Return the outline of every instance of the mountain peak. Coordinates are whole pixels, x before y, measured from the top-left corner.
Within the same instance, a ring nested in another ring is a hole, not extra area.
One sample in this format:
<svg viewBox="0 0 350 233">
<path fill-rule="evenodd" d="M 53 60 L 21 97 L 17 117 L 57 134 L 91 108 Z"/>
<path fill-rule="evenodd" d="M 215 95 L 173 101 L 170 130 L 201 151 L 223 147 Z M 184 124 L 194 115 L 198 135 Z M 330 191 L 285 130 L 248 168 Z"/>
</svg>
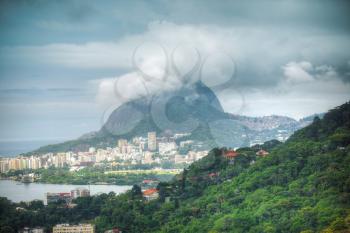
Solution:
<svg viewBox="0 0 350 233">
<path fill-rule="evenodd" d="M 110 134 L 118 136 L 125 136 L 134 135 L 136 132 L 140 135 L 146 134 L 149 131 L 163 132 L 169 130 L 173 132 L 190 132 L 200 124 L 206 124 L 212 120 L 217 118 L 221 118 L 225 116 L 222 106 L 214 93 L 206 86 L 201 82 L 197 82 L 191 85 L 188 85 L 176 90 L 168 91 L 153 95 L 149 98 L 142 98 L 130 101 L 122 105 L 113 111 L 107 121 L 101 129 L 100 134 Z"/>
</svg>

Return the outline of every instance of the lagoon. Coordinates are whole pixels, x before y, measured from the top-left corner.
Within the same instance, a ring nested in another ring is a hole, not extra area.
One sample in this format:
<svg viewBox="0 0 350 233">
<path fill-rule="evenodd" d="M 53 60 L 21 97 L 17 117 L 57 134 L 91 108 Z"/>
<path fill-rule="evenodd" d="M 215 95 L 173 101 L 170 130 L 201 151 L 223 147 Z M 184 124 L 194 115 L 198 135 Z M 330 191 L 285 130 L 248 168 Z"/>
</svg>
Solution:
<svg viewBox="0 0 350 233">
<path fill-rule="evenodd" d="M 132 188 L 131 186 L 123 185 L 82 185 L 58 184 L 54 184 L 32 183 L 22 183 L 10 180 L 0 180 L 0 196 L 5 197 L 14 202 L 27 201 L 31 201 L 37 199 L 44 201 L 45 193 L 50 192 L 69 192 L 74 189 L 80 187 L 90 189 L 91 196 L 92 195 L 103 193 L 115 192 L 117 194 L 122 193 Z"/>
</svg>

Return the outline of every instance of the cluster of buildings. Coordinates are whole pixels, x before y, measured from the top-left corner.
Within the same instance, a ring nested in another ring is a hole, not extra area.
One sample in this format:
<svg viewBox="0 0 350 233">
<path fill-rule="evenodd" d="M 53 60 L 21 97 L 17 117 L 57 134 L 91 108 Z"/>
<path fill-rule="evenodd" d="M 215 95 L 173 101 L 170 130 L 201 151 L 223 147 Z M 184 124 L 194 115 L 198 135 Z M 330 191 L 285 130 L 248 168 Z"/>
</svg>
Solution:
<svg viewBox="0 0 350 233">
<path fill-rule="evenodd" d="M 52 229 L 52 233 L 94 233 L 96 232 L 95 227 L 95 225 L 86 223 L 86 224 L 71 225 L 69 224 L 59 224 L 55 225 Z M 45 232 L 44 228 L 40 227 L 34 228 L 29 228 L 27 227 L 19 231 L 19 233 L 43 233 Z M 123 233 L 122 231 L 117 228 L 113 228 L 104 232 L 105 233 Z"/>
<path fill-rule="evenodd" d="M 106 164 L 119 165 L 155 164 L 160 164 L 163 162 L 171 162 L 175 164 L 184 163 L 191 163 L 205 156 L 208 152 L 200 148 L 203 146 L 200 142 L 195 142 L 191 140 L 186 140 L 176 143 L 176 140 L 188 134 L 176 134 L 172 136 L 161 137 L 157 137 L 156 132 L 149 132 L 147 137 L 136 137 L 131 140 L 119 139 L 114 148 L 110 147 L 103 149 L 97 149 L 91 146 L 88 151 L 75 152 L 47 153 L 48 154 L 26 157 L 4 158 L 0 158 L 0 173 L 5 173 L 11 170 L 18 170 L 48 168 L 52 166 L 57 167 L 70 167 L 72 170 L 87 166 L 101 166 Z M 182 151 L 186 148 L 191 148 L 191 150 L 187 150 L 185 154 L 179 152 L 181 149 Z"/>
<path fill-rule="evenodd" d="M 3 173 L 4 173 L 10 170 L 14 170 L 33 169 L 37 169 L 42 168 L 42 160 L 40 157 L 34 156 L 30 156 L 32 157 L 26 157 L 6 158 L 0 158 L 0 172 Z"/>
<path fill-rule="evenodd" d="M 47 205 L 51 203 L 56 203 L 60 201 L 67 204 L 67 205 L 70 204 L 73 199 L 80 197 L 86 197 L 90 196 L 90 192 L 88 189 L 82 188 L 77 188 L 69 192 L 50 193 L 45 193 L 45 195 L 44 204 Z"/>
<path fill-rule="evenodd" d="M 52 232 L 55 233 L 95 233 L 95 226 L 92 224 L 81 224 L 75 225 L 63 224 L 59 224 L 55 226 L 54 225 Z M 104 232 L 105 233 L 123 233 L 122 231 L 117 228 L 113 228 Z"/>
<path fill-rule="evenodd" d="M 95 225 L 85 223 L 87 224 L 79 224 L 75 225 L 65 224 L 59 224 L 55 225 L 52 229 L 52 233 L 94 233 L 96 232 Z M 44 228 L 40 227 L 34 228 L 29 228 L 27 227 L 19 231 L 19 233 L 43 233 L 45 232 Z M 114 228 L 103 232 L 106 233 L 123 233 L 120 229 L 116 228 Z"/>
</svg>

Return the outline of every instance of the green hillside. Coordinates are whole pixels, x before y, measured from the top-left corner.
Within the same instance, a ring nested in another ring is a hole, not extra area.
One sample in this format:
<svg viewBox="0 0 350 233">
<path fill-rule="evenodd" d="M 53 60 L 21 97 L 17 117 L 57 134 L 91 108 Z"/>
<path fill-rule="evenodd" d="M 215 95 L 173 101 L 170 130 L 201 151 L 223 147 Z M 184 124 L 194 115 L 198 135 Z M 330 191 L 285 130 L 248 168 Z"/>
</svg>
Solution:
<svg viewBox="0 0 350 233">
<path fill-rule="evenodd" d="M 240 161 L 233 165 L 227 165 L 221 159 L 212 164 L 207 162 L 210 157 L 215 158 L 221 153 L 215 149 L 210 155 L 202 161 L 193 165 L 187 175 L 184 191 L 181 195 L 187 197 L 195 193 L 201 192 L 198 197 L 186 199 L 182 202 L 181 207 L 168 217 L 160 232 L 320 232 L 350 232 L 350 226 L 350 104 L 348 103 L 325 114 L 323 121 L 316 118 L 313 124 L 297 132 L 285 144 L 276 146 L 266 158 L 258 159 L 254 165 L 248 166 L 248 161 L 254 159 L 253 148 L 240 150 Z M 224 181 L 218 185 L 212 185 L 202 189 L 201 182 L 192 182 L 193 177 L 204 176 L 207 171 L 214 172 L 220 172 L 219 182 Z"/>
<path fill-rule="evenodd" d="M 125 232 L 186 232 L 190 233 L 203 232 L 219 233 L 230 232 L 266 232 L 287 233 L 336 232 L 341 233 L 350 232 L 350 101 L 326 114 L 322 120 L 315 118 L 314 123 L 307 127 L 298 131 L 285 143 L 270 141 L 261 146 L 238 149 L 239 155 L 232 161 L 222 156 L 226 148 L 214 149 L 203 159 L 194 163 L 186 170 L 168 183 L 161 183 L 158 187 L 160 196 L 158 200 L 147 203 L 143 201 L 139 188 L 135 186 L 131 191 L 118 196 L 105 194 L 95 197 L 77 199 L 78 206 L 72 209 L 63 209 L 56 206 L 31 208 L 39 212 L 28 211 L 24 213 L 16 213 L 14 209 L 16 205 L 2 198 L 0 209 L 0 227 L 8 226 L 17 229 L 25 225 L 43 225 L 49 227 L 58 222 L 76 222 L 89 221 L 96 224 L 99 233 L 116 226 Z M 260 157 L 255 154 L 261 148 L 271 153 L 265 157 Z"/>
</svg>

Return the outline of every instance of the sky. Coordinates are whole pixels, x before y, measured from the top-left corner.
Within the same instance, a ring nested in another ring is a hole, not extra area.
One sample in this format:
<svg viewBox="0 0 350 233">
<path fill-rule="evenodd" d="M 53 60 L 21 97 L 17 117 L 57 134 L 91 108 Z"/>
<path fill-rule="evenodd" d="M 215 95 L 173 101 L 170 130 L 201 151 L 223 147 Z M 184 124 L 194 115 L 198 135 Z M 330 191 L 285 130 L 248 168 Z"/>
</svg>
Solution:
<svg viewBox="0 0 350 233">
<path fill-rule="evenodd" d="M 283 115 L 298 119 L 316 113 L 324 112 L 350 100 L 350 3 L 346 1 L 285 1 L 197 1 L 193 0 L 179 1 L 70 1 L 1 0 L 0 8 L 0 141 L 33 140 L 68 140 L 100 128 L 112 110 L 124 102 L 150 94 L 178 88 L 187 80 L 196 81 L 200 80 L 214 90 L 226 112 L 251 116 Z"/>
</svg>

